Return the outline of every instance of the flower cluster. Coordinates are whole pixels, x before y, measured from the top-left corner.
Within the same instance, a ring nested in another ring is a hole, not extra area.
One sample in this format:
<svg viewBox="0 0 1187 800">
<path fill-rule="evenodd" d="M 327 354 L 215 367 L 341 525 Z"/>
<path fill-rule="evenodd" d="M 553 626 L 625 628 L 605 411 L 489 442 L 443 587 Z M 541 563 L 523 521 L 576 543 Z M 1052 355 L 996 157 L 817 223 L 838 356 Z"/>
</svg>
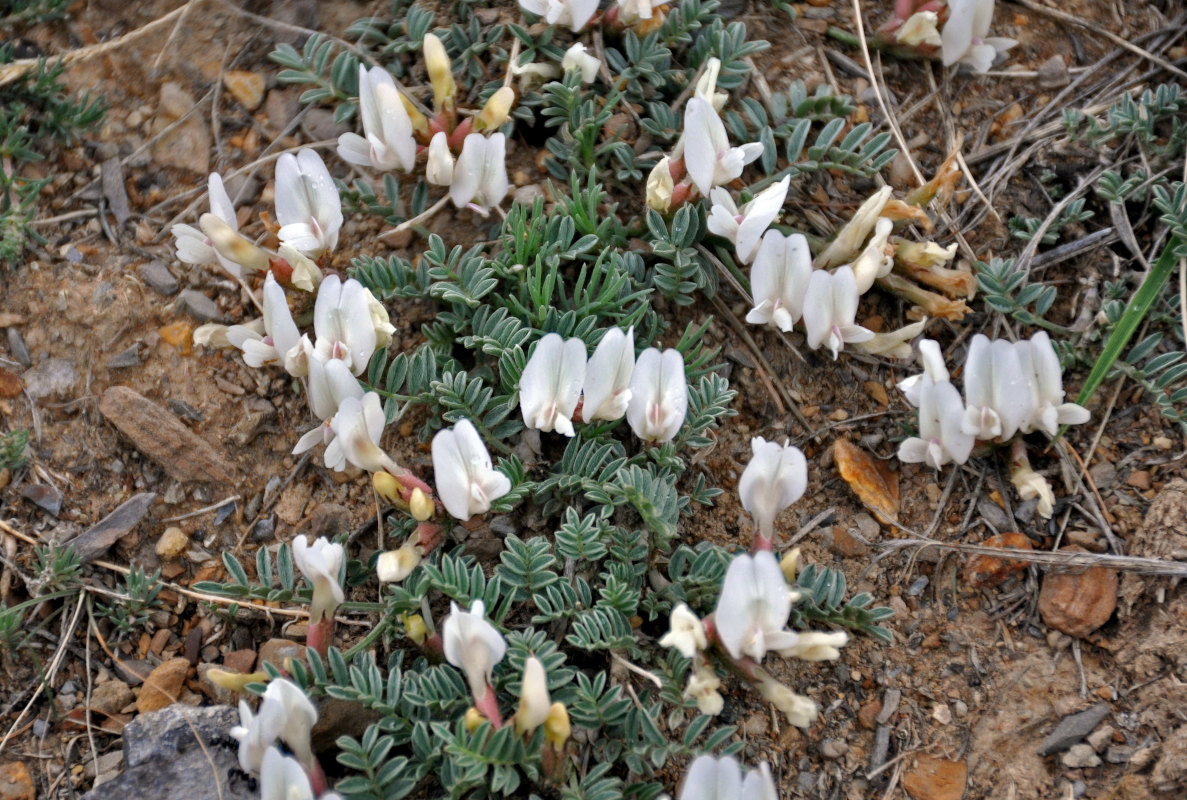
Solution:
<svg viewBox="0 0 1187 800">
<path fill-rule="evenodd" d="M 768 765 L 764 762 L 756 769 L 749 770 L 743 779 L 741 767 L 736 760 L 727 756 L 719 759 L 703 754 L 691 763 L 685 776 L 678 800 L 734 800 L 741 797 L 750 800 L 777 800 L 778 793 Z"/>
<path fill-rule="evenodd" d="M 241 700 L 239 705 L 240 725 L 231 729 L 230 735 L 239 741 L 239 763 L 244 772 L 258 773 L 262 798 L 292 800 L 337 800 L 337 793 L 325 792 L 326 778 L 311 748 L 311 732 L 318 718 L 317 710 L 301 689 L 286 679 L 279 678 L 269 682 L 257 711 L 253 713 L 246 701 Z M 286 755 L 278 748 L 281 744 L 290 755 Z"/>
<path fill-rule="evenodd" d="M 1047 334 L 1041 330 L 1026 341 L 990 340 L 982 334 L 975 335 L 970 344 L 964 370 L 964 401 L 952 383 L 937 342 L 925 339 L 920 345 L 920 359 L 925 372 L 902 381 L 899 385 L 909 403 L 919 408 L 919 436 L 903 440 L 898 453 L 901 462 L 922 463 L 937 469 L 948 463 L 964 464 L 968 459 L 976 441 L 1007 443 L 1017 435 L 1041 431 L 1054 438 L 1059 426 L 1088 422 L 1090 412 L 1075 403 L 1065 402 L 1061 365 Z M 1028 487 L 1024 494 L 1038 492 L 1044 499 L 1039 508 L 1041 515 L 1051 516 L 1050 492 Z M 1028 475 L 1014 481 L 1034 488 L 1035 481 L 1027 466 Z"/>
<path fill-rule="evenodd" d="M 519 385 L 521 413 L 527 427 L 546 432 L 555 431 L 570 437 L 575 435 L 573 420 L 580 402 L 582 421 L 617 420 L 625 415 L 633 432 L 644 441 L 666 442 L 674 438 L 683 423 L 688 407 L 688 389 L 683 355 L 675 349 L 648 348 L 635 359 L 633 331 L 610 328 L 587 361 L 585 342 L 578 338 L 564 339 L 556 333 L 547 334 L 538 342 L 522 374 Z"/>
<path fill-rule="evenodd" d="M 978 73 L 984 73 L 990 69 L 999 56 L 1015 46 L 1017 41 L 1009 38 L 988 36 L 996 0 L 900 0 L 894 4 L 894 16 L 878 29 L 878 43 L 900 48 L 909 48 L 919 55 L 932 56 L 939 51 L 944 65 L 965 64 Z"/>
</svg>

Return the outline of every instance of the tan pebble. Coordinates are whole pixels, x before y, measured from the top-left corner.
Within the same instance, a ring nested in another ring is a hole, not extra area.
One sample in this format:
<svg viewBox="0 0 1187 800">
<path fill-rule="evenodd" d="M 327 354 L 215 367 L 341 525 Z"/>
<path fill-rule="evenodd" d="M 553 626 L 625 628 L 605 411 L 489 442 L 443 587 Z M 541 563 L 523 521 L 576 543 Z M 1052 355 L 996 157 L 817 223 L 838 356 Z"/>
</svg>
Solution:
<svg viewBox="0 0 1187 800">
<path fill-rule="evenodd" d="M 229 93 L 247 110 L 253 111 L 261 105 L 264 96 L 265 82 L 262 74 L 246 71 L 237 70 L 224 73 L 223 82 Z"/>
<path fill-rule="evenodd" d="M 184 681 L 190 668 L 190 662 L 184 658 L 174 658 L 164 662 L 152 670 L 141 689 L 136 704 L 138 711 L 142 713 L 159 710 L 179 700 Z"/>
<path fill-rule="evenodd" d="M 184 552 L 189 543 L 189 537 L 178 527 L 169 527 L 164 532 L 156 544 L 156 552 L 159 557 L 166 560 L 176 559 Z"/>
<path fill-rule="evenodd" d="M 915 800 L 960 800 L 964 794 L 967 777 L 967 763 L 963 760 L 955 761 L 928 755 L 920 755 L 915 764 L 904 773 L 902 784 L 908 795 Z"/>
<path fill-rule="evenodd" d="M 1044 577 L 1038 604 L 1040 613 L 1046 625 L 1071 636 L 1084 637 L 1104 624 L 1116 608 L 1119 579 L 1116 571 L 1100 567 L 1094 567 L 1077 574 L 1049 572 Z M 1059 552 L 1085 552 L 1082 548 L 1072 546 L 1064 549 Z"/>
<path fill-rule="evenodd" d="M 0 797 L 4 800 L 36 800 L 36 793 L 30 772 L 24 762 L 18 761 L 13 761 L 8 763 L 0 764 Z"/>
<path fill-rule="evenodd" d="M 881 406 L 888 406 L 889 402 L 889 398 L 885 388 L 879 382 L 873 381 L 866 381 L 863 385 L 868 395 Z"/>
<path fill-rule="evenodd" d="M 1131 473 L 1126 480 L 1127 485 L 1138 489 L 1144 491 L 1151 488 L 1151 477 L 1149 471 L 1145 470 L 1139 470 Z"/>
</svg>

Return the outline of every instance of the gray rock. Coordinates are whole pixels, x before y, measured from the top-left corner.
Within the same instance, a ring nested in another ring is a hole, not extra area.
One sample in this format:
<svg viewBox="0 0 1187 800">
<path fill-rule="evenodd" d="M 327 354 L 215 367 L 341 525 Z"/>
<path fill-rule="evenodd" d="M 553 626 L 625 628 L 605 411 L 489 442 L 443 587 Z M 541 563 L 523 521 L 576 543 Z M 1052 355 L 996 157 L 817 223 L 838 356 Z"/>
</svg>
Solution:
<svg viewBox="0 0 1187 800">
<path fill-rule="evenodd" d="M 218 321 L 222 319 L 222 312 L 214 301 L 201 292 L 193 289 L 186 289 L 179 294 L 177 302 L 179 308 L 201 322 Z"/>
<path fill-rule="evenodd" d="M 130 687 L 125 683 L 117 679 L 113 679 L 94 687 L 90 700 L 90 708 L 105 714 L 116 714 L 135 701 L 135 697 Z"/>
<path fill-rule="evenodd" d="M 716 10 L 719 15 L 728 20 L 741 15 L 747 8 L 748 0 L 723 0 Z"/>
<path fill-rule="evenodd" d="M 153 260 L 140 265 L 137 269 L 137 273 L 143 281 L 161 295 L 170 296 L 177 293 L 179 288 L 178 282 L 164 262 L 157 260 Z"/>
<path fill-rule="evenodd" d="M 55 517 L 57 517 L 62 507 L 63 497 L 60 491 L 48 484 L 30 484 L 23 487 L 21 491 L 22 496 Z"/>
<path fill-rule="evenodd" d="M 10 326 L 7 330 L 7 338 L 10 352 L 17 361 L 27 368 L 32 364 L 31 358 L 26 345 L 18 329 Z"/>
<path fill-rule="evenodd" d="M 1126 763 L 1133 759 L 1134 751 L 1133 747 L 1122 745 L 1110 745 L 1105 752 L 1105 760 L 1110 763 L 1115 764 L 1121 764 Z"/>
<path fill-rule="evenodd" d="M 1084 739 L 1095 727 L 1109 715 L 1111 709 L 1107 703 L 1099 703 L 1080 712 L 1064 717 L 1052 732 L 1046 737 L 1036 751 L 1041 757 L 1065 750 Z"/>
<path fill-rule="evenodd" d="M 64 396 L 72 389 L 77 381 L 77 375 L 74 361 L 64 358 L 48 358 L 22 374 L 22 381 L 29 396 L 35 399 L 53 396 Z"/>
<path fill-rule="evenodd" d="M 115 287 L 110 281 L 102 281 L 94 287 L 91 300 L 94 305 L 104 308 L 110 305 L 115 300 Z"/>
<path fill-rule="evenodd" d="M 134 344 L 108 359 L 107 365 L 109 369 L 126 368 L 138 366 L 141 364 L 139 352 L 139 345 Z"/>
<path fill-rule="evenodd" d="M 141 714 L 124 728 L 123 756 L 127 767 L 124 773 L 102 784 L 83 796 L 83 800 L 154 800 L 158 798 L 183 796 L 189 800 L 252 800 L 259 796 L 254 784 L 239 768 L 237 743 L 228 735 L 230 728 L 239 723 L 236 710 L 228 706 L 197 708 L 176 704 L 156 712 Z"/>
</svg>

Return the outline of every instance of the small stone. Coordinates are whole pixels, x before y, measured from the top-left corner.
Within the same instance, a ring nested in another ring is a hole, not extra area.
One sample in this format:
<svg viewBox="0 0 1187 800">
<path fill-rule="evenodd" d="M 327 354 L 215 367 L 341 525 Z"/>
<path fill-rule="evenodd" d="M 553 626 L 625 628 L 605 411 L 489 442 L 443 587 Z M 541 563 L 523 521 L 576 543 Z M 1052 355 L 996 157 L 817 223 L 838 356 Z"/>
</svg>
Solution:
<svg viewBox="0 0 1187 800">
<path fill-rule="evenodd" d="M 848 745 L 843 741 L 836 739 L 827 739 L 819 745 L 819 751 L 822 757 L 828 759 L 833 760 L 843 757 L 849 750 Z"/>
<path fill-rule="evenodd" d="M 135 700 L 134 694 L 129 686 L 121 680 L 112 679 L 95 687 L 91 693 L 90 708 L 95 711 L 111 715 L 120 712 Z"/>
<path fill-rule="evenodd" d="M 1054 89 L 1067 85 L 1070 81 L 1069 73 L 1062 54 L 1056 54 L 1040 64 L 1037 70 L 1038 84 L 1045 89 Z"/>
<path fill-rule="evenodd" d="M 142 686 L 136 703 L 137 709 L 141 713 L 155 711 L 165 708 L 178 700 L 191 663 L 186 658 L 174 658 L 165 661 L 152 671 Z"/>
<path fill-rule="evenodd" d="M 300 107 L 297 95 L 290 90 L 274 89 L 267 93 L 264 103 L 264 112 L 267 116 L 269 126 L 275 130 L 281 130 L 289 123 L 298 111 Z"/>
<path fill-rule="evenodd" d="M 894 688 L 887 689 L 884 695 L 881 711 L 876 716 L 877 723 L 887 724 L 897 712 L 901 701 L 901 690 Z"/>
<path fill-rule="evenodd" d="M 869 548 L 852 534 L 843 526 L 834 526 L 829 544 L 830 549 L 836 554 L 844 558 L 858 558 L 868 554 Z"/>
<path fill-rule="evenodd" d="M 1104 725 L 1090 734 L 1087 738 L 1088 743 L 1099 753 L 1104 751 L 1107 746 L 1112 743 L 1112 738 L 1115 732 L 1114 728 L 1109 725 Z"/>
<path fill-rule="evenodd" d="M 171 296 L 177 293 L 179 289 L 178 282 L 164 262 L 159 260 L 153 260 L 140 265 L 137 269 L 138 276 L 149 286 L 163 296 Z"/>
<path fill-rule="evenodd" d="M 115 298 L 115 286 L 109 281 L 100 281 L 94 288 L 92 293 L 91 302 L 101 309 L 111 304 Z"/>
<path fill-rule="evenodd" d="M 927 576 L 921 575 L 916 578 L 908 588 L 906 592 L 907 596 L 912 597 L 917 597 L 925 590 L 931 580 Z"/>
<path fill-rule="evenodd" d="M 270 663 L 278 668 L 284 669 L 286 659 L 293 658 L 303 661 L 305 660 L 305 647 L 299 643 L 286 639 L 272 638 L 259 647 L 259 654 L 257 663 L 261 666 L 266 663 Z"/>
<path fill-rule="evenodd" d="M 264 96 L 265 82 L 263 75 L 253 72 L 241 70 L 233 70 L 223 74 L 223 83 L 229 92 L 247 111 L 254 111 L 261 105 Z"/>
<path fill-rule="evenodd" d="M 881 528 L 878 522 L 870 515 L 864 512 L 860 512 L 855 515 L 854 520 L 857 527 L 862 536 L 871 541 L 875 540 L 879 537 Z"/>
<path fill-rule="evenodd" d="M 156 138 L 152 147 L 152 158 L 161 165 L 195 172 L 204 175 L 209 171 L 212 139 L 207 120 L 202 114 L 191 114 L 165 134 L 164 131 L 195 107 L 195 102 L 193 97 L 175 82 L 165 82 L 161 87 L 159 98 L 159 112 L 153 120 L 152 132 Z"/>
<path fill-rule="evenodd" d="M 48 358 L 22 374 L 21 378 L 28 395 L 35 400 L 54 396 L 63 397 L 67 395 L 77 382 L 77 375 L 74 361 L 66 358 Z"/>
<path fill-rule="evenodd" d="M 256 652 L 251 649 L 241 649 L 228 652 L 223 657 L 223 668 L 229 671 L 245 674 L 249 674 L 253 669 L 256 659 Z"/>
<path fill-rule="evenodd" d="M 303 127 L 315 140 L 336 139 L 343 133 L 349 132 L 353 129 L 344 123 L 337 122 L 334 118 L 334 112 L 324 108 L 311 107 L 305 114 Z"/>
<path fill-rule="evenodd" d="M 882 407 L 889 406 L 889 398 L 885 388 L 879 381 L 866 381 L 863 385 L 868 395 L 872 399 Z"/>
<path fill-rule="evenodd" d="M 0 800 L 36 800 L 36 791 L 29 771 L 24 762 L 17 761 L 0 764 Z"/>
<path fill-rule="evenodd" d="M 1133 758 L 1134 748 L 1129 746 L 1119 745 L 1110 745 L 1105 752 L 1104 758 L 1108 763 L 1119 764 L 1127 763 Z"/>
<path fill-rule="evenodd" d="M 952 719 L 952 711 L 946 703 L 937 703 L 934 707 L 932 713 L 932 717 L 939 725 L 947 725 L 951 723 Z"/>
<path fill-rule="evenodd" d="M 1117 471 L 1113 464 L 1106 461 L 1102 461 L 1089 469 L 1089 474 L 1097 488 L 1102 492 L 1106 489 L 1111 487 L 1115 483 L 1117 475 Z"/>
<path fill-rule="evenodd" d="M 874 730 L 876 726 L 878 717 L 882 709 L 882 704 L 879 699 L 875 698 L 861 706 L 858 713 L 858 721 L 861 727 L 867 730 Z"/>
<path fill-rule="evenodd" d="M 1061 758 L 1062 764 L 1068 768 L 1082 768 L 1099 766 L 1101 762 L 1100 758 L 1089 744 L 1081 743 L 1072 746 Z"/>
<path fill-rule="evenodd" d="M 1110 714 L 1110 706 L 1106 703 L 1098 703 L 1084 710 L 1064 717 L 1050 734 L 1042 742 L 1036 752 L 1042 757 L 1065 750 L 1074 744 L 1083 740 L 1102 721 Z"/>
<path fill-rule="evenodd" d="M 179 308 L 201 322 L 221 321 L 223 315 L 217 304 L 210 298 L 201 292 L 193 289 L 188 289 L 181 292 L 178 297 L 177 304 Z"/>
<path fill-rule="evenodd" d="M 1126 484 L 1142 491 L 1150 490 L 1151 486 L 1151 476 L 1148 470 L 1138 470 L 1131 473 L 1126 480 Z"/>
<path fill-rule="evenodd" d="M 164 560 L 172 560 L 178 558 L 185 550 L 189 543 L 189 538 L 179 527 L 171 526 L 163 532 L 156 545 L 156 554 Z"/>
<path fill-rule="evenodd" d="M 33 503 L 51 515 L 57 517 L 62 508 L 63 496 L 59 490 L 49 484 L 32 484 L 24 486 L 21 490 L 21 496 Z"/>
<path fill-rule="evenodd" d="M 132 531 L 144 517 L 157 495 L 151 491 L 134 495 L 85 532 L 66 542 L 77 552 L 83 565 L 89 563 L 103 554 L 118 540 Z"/>
<path fill-rule="evenodd" d="M 966 582 L 976 588 L 995 586 L 1003 582 L 1011 575 L 1025 570 L 1027 566 L 1026 562 L 1014 559 L 1003 559 L 988 555 L 976 554 L 969 558 L 965 566 L 964 577 Z M 1019 532 L 1008 532 L 986 538 L 980 545 L 987 547 L 1031 550 L 1032 546 L 1028 537 Z M 987 503 L 994 508 L 998 508 L 993 503 Z"/>
<path fill-rule="evenodd" d="M 115 369 L 135 367 L 140 365 L 141 361 L 138 344 L 133 344 L 108 359 L 107 366 L 110 369 Z"/>
<path fill-rule="evenodd" d="M 22 336 L 17 328 L 13 327 L 8 327 L 6 332 L 9 349 L 13 357 L 23 366 L 27 368 L 32 364 L 31 358 Z"/>
<path fill-rule="evenodd" d="M 1105 624 L 1116 609 L 1119 580 L 1116 570 L 1098 567 L 1092 567 L 1078 574 L 1049 572 L 1044 577 L 1038 604 L 1040 613 L 1046 625 L 1072 636 L 1083 637 Z M 1085 552 L 1081 547 L 1068 547 L 1059 552 Z"/>
<path fill-rule="evenodd" d="M 913 800 L 960 800 L 964 795 L 967 777 L 967 763 L 963 760 L 954 761 L 924 754 L 918 757 L 914 766 L 905 771 L 903 775 L 903 787 Z"/>
</svg>

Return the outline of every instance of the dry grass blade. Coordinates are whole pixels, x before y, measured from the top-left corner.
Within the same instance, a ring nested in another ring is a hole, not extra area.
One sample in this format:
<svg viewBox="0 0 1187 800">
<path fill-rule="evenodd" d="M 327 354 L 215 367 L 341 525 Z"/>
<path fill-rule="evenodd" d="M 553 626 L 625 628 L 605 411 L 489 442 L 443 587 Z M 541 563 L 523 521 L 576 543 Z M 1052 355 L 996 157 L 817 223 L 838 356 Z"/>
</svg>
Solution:
<svg viewBox="0 0 1187 800">
<path fill-rule="evenodd" d="M 880 544 L 885 554 L 909 548 L 920 550 L 930 547 L 972 555 L 984 555 L 1002 559 L 1018 560 L 1067 571 L 1078 571 L 1095 567 L 1101 567 L 1139 574 L 1187 577 L 1187 562 L 1176 561 L 1154 558 L 1080 552 L 1058 551 L 1054 552 L 1032 551 L 1010 548 L 998 548 L 954 542 L 945 542 L 918 538 L 894 540 Z"/>
</svg>

